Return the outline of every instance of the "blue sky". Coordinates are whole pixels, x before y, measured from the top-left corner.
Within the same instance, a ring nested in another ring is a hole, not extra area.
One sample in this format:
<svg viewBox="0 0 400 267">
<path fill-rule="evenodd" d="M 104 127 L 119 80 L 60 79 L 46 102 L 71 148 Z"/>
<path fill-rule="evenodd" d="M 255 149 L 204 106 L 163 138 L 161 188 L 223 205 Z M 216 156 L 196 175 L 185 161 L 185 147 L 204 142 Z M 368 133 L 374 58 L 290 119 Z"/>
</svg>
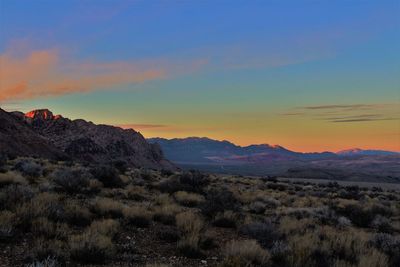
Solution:
<svg viewBox="0 0 400 267">
<path fill-rule="evenodd" d="M 0 93 L 1 106 L 9 110 L 18 109 L 25 111 L 36 108 L 47 107 L 67 117 L 88 119 L 98 123 L 107 123 L 133 127 L 147 136 L 180 137 L 198 135 L 231 140 L 239 144 L 260 143 L 275 143 L 302 151 L 337 150 L 350 147 L 375 148 L 400 150 L 400 52 L 400 1 L 87 1 L 22 1 L 0 0 L 0 50 L 2 58 L 0 70 L 4 77 Z"/>
</svg>

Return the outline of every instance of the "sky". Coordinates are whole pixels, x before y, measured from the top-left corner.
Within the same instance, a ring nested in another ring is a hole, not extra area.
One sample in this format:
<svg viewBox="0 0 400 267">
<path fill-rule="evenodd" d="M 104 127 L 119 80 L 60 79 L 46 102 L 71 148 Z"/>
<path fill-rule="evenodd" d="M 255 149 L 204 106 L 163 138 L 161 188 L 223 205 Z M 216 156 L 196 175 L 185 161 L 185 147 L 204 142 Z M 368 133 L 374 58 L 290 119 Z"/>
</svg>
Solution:
<svg viewBox="0 0 400 267">
<path fill-rule="evenodd" d="M 110 124 L 139 131 L 146 137 L 180 138 L 190 136 L 205 136 L 220 140 L 228 140 L 240 145 L 268 143 L 277 144 L 296 151 L 337 151 L 350 148 L 377 149 L 400 151 L 400 1 L 329 0 L 201 1 L 177 0 L 173 1 L 69 0 L 0 0 L 0 107 L 7 110 L 19 110 L 25 112 L 42 107 L 72 119 L 82 118 L 97 123 Z"/>
</svg>

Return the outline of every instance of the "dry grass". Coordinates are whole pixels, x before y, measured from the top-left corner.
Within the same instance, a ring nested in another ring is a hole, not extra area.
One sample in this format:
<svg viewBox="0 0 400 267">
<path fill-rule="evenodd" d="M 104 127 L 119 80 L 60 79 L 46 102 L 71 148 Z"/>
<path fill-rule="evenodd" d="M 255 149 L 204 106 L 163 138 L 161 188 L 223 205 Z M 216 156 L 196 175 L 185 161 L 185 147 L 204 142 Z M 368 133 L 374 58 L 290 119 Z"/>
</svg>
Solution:
<svg viewBox="0 0 400 267">
<path fill-rule="evenodd" d="M 9 211 L 1 211 L 0 214 L 0 240 L 3 239 L 11 238 L 14 234 L 15 228 L 15 223 L 16 215 L 13 213 Z"/>
<path fill-rule="evenodd" d="M 232 241 L 227 244 L 224 250 L 225 260 L 225 266 L 229 266 L 229 263 L 240 263 L 234 266 L 243 266 L 260 265 L 264 266 L 268 262 L 270 258 L 270 254 L 265 250 L 254 240 L 244 240 L 242 241 Z"/>
<path fill-rule="evenodd" d="M 91 179 L 81 194 L 62 191 L 51 177 L 51 171 L 61 168 L 82 169 L 83 173 L 91 172 L 91 166 L 36 161 L 43 169 L 42 175 L 32 183 L 20 182 L 19 178 L 26 179 L 17 173 L 9 172 L 0 177 L 0 241 L 7 263 L 16 259 L 16 266 L 32 263 L 43 264 L 46 259 L 52 259 L 60 266 L 90 264 L 146 266 L 146 263 L 167 262 L 179 266 L 198 266 L 204 258 L 209 266 L 237 267 L 246 266 L 373 267 L 382 266 L 399 267 L 400 195 L 396 192 L 348 188 L 344 187 L 288 183 L 242 177 L 222 176 L 210 176 L 207 184 L 200 187 L 193 186 L 199 182 L 192 178 L 197 175 L 171 174 L 153 171 L 129 170 L 105 187 L 96 179 Z M 173 190 L 164 195 L 158 186 L 160 181 L 168 178 Z M 19 249 L 17 253 L 10 251 L 14 245 Z M 7 165 L 4 169 L 9 171 L 13 166 Z M 156 240 L 149 239 L 157 236 Z"/>
<path fill-rule="evenodd" d="M 37 218 L 32 221 L 31 230 L 32 233 L 37 236 L 43 237 L 47 239 L 53 239 L 66 240 L 70 232 L 69 228 L 67 224 L 61 223 L 55 223 L 44 217 L 41 217 Z"/>
<path fill-rule="evenodd" d="M 132 206 L 130 207 L 125 207 L 123 210 L 124 218 L 130 223 L 138 227 L 145 227 L 149 226 L 150 223 L 152 218 L 152 214 L 147 207 L 141 206 Z"/>
<path fill-rule="evenodd" d="M 0 188 L 5 186 L 13 184 L 18 184 L 25 185 L 29 182 L 23 176 L 16 172 L 9 171 L 9 172 L 4 173 L 0 173 Z"/>
<path fill-rule="evenodd" d="M 196 257 L 201 255 L 200 246 L 200 235 L 204 227 L 204 223 L 202 218 L 198 215 L 192 212 L 184 212 L 176 215 L 176 224 L 181 233 L 181 238 L 178 242 L 177 246 L 179 251 L 185 255 L 189 257 Z"/>
<path fill-rule="evenodd" d="M 118 221 L 111 219 L 105 219 L 103 220 L 93 221 L 90 226 L 89 229 L 90 232 L 98 233 L 102 235 L 107 236 L 112 238 L 119 232 L 120 228 L 120 224 Z"/>
<path fill-rule="evenodd" d="M 108 217 L 117 218 L 122 217 L 123 213 L 124 205 L 121 203 L 110 198 L 97 198 L 93 206 L 93 208 L 94 212 L 100 215 Z"/>
<path fill-rule="evenodd" d="M 84 263 L 103 263 L 107 260 L 111 260 L 115 253 L 115 248 L 112 242 L 110 237 L 101 234 L 93 229 L 89 228 L 84 233 L 76 235 L 71 236 L 68 243 L 70 251 L 70 256 L 73 260 Z"/>
<path fill-rule="evenodd" d="M 157 221 L 164 223 L 162 224 L 170 225 L 175 224 L 176 218 L 176 213 L 177 215 L 180 211 L 181 213 L 181 207 L 180 207 L 176 204 L 164 204 L 166 205 L 158 206 L 154 207 L 154 220 Z"/>
<path fill-rule="evenodd" d="M 179 191 L 174 194 L 174 196 L 175 198 L 178 203 L 184 206 L 190 207 L 194 207 L 199 205 L 204 202 L 204 197 L 201 195 L 193 193 L 189 193 L 184 191 Z"/>
</svg>

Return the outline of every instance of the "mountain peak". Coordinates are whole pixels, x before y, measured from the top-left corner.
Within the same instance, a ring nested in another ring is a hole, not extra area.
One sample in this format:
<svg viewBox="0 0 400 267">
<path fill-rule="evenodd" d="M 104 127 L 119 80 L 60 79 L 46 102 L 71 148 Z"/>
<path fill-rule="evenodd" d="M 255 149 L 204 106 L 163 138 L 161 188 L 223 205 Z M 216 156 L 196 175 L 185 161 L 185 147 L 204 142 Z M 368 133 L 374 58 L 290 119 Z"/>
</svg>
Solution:
<svg viewBox="0 0 400 267">
<path fill-rule="evenodd" d="M 48 109 L 37 109 L 26 113 L 24 117 L 29 118 L 35 120 L 53 120 L 61 118 L 61 115 L 53 115 L 53 113 Z"/>
</svg>

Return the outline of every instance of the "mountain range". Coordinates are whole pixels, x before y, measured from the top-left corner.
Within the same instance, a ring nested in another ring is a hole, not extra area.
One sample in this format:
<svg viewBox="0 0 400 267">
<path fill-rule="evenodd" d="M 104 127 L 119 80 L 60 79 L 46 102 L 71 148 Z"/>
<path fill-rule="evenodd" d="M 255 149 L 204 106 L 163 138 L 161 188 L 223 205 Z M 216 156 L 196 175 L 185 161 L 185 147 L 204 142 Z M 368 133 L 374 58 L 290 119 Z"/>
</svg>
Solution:
<svg viewBox="0 0 400 267">
<path fill-rule="evenodd" d="M 177 169 L 174 165 L 165 158 L 160 147 L 156 144 L 149 144 L 141 134 L 131 129 L 124 129 L 117 127 L 106 125 L 98 125 L 81 119 L 71 120 L 60 115 L 54 115 L 50 110 L 46 109 L 34 110 L 25 114 L 21 112 L 6 112 L 0 108 L 0 153 L 12 156 L 30 156 L 54 159 L 71 159 L 77 161 L 93 163 L 109 163 L 115 161 L 123 161 L 132 167 L 141 167 L 157 169 Z"/>
<path fill-rule="evenodd" d="M 0 108 L 0 154 L 5 154 L 10 157 L 21 156 L 27 156 L 61 160 L 71 160 L 89 163 L 108 163 L 118 161 L 126 162 L 131 167 L 174 170 L 179 168 L 188 169 L 196 169 L 210 172 L 249 175 L 257 176 L 262 175 L 303 178 L 390 182 L 400 182 L 400 153 L 391 151 L 351 149 L 338 152 L 304 153 L 292 151 L 281 146 L 264 144 L 259 145 L 239 146 L 227 141 L 220 141 L 207 138 L 192 137 L 177 139 L 151 138 L 146 140 L 140 133 L 132 129 L 124 129 L 109 125 L 97 124 L 81 119 L 71 120 L 60 115 L 55 115 L 48 109 L 33 110 L 27 113 L 17 112 L 6 112 Z"/>
<path fill-rule="evenodd" d="M 188 138 L 176 139 L 152 138 L 147 140 L 151 143 L 156 143 L 160 145 L 167 158 L 182 168 L 194 168 L 206 171 L 250 175 L 275 175 L 300 178 L 345 179 L 369 181 L 381 181 L 400 182 L 400 153 L 391 151 L 351 149 L 338 152 L 304 153 L 289 150 L 281 146 L 264 144 L 259 145 L 239 146 L 227 141 L 220 141 L 207 138 L 190 137 Z"/>
</svg>

